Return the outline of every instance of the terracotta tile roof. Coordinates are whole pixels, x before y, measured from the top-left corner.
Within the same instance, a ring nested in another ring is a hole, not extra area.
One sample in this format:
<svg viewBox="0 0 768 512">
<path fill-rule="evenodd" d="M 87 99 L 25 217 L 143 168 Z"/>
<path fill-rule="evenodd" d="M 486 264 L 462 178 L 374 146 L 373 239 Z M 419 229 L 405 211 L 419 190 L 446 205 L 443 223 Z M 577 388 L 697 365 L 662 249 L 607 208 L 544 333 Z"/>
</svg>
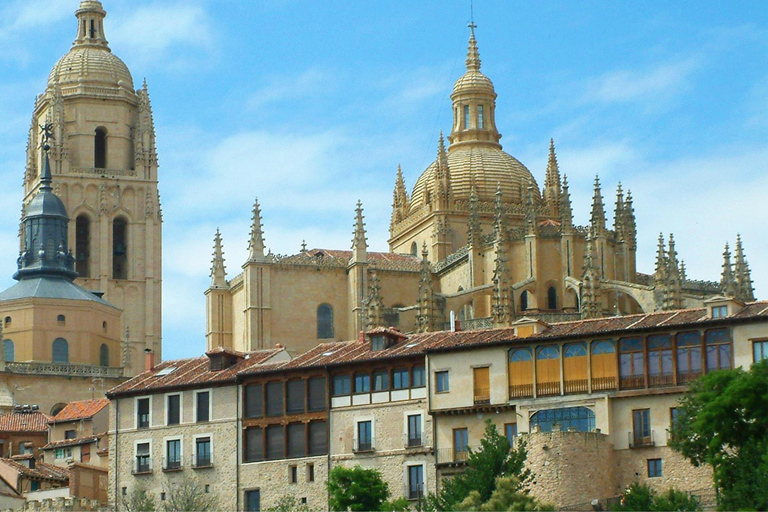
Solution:
<svg viewBox="0 0 768 512">
<path fill-rule="evenodd" d="M 96 414 L 110 404 L 108 398 L 100 398 L 98 399 L 85 400 L 70 402 L 57 414 L 52 418 L 51 423 L 55 423 L 69 421 L 92 418 Z"/>
<path fill-rule="evenodd" d="M 210 361 L 209 356 L 165 361 L 156 366 L 153 370 L 147 371 L 113 388 L 106 393 L 108 397 L 131 394 L 136 394 L 150 390 L 154 391 L 163 389 L 191 387 L 206 384 L 217 384 L 234 381 L 238 372 L 244 369 L 264 363 L 285 349 L 278 348 L 251 352 L 231 367 L 217 371 L 210 371 Z"/>
<path fill-rule="evenodd" d="M 29 478 L 55 481 L 65 483 L 70 479 L 70 473 L 67 469 L 48 464 L 42 462 L 36 461 L 34 469 L 28 467 L 14 459 L 0 458 L 0 464 L 4 464 L 14 469 L 20 474 Z"/>
<path fill-rule="evenodd" d="M 53 449 L 79 445 L 92 443 L 96 442 L 100 439 L 101 435 L 94 435 L 90 436 L 72 439 L 67 439 L 48 443 L 41 448 L 43 450 Z"/>
<path fill-rule="evenodd" d="M 38 432 L 47 433 L 48 427 L 48 423 L 51 419 L 50 416 L 38 411 L 21 413 L 19 412 L 11 412 L 0 416 L 0 432 Z"/>
</svg>

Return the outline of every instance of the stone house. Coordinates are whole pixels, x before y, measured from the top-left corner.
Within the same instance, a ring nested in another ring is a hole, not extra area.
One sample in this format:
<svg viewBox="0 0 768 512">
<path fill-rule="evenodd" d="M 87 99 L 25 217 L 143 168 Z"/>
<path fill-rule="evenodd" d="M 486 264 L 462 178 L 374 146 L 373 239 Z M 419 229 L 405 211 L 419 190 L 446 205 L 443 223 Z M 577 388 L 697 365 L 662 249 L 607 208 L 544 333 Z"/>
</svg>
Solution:
<svg viewBox="0 0 768 512">
<path fill-rule="evenodd" d="M 104 398 L 70 402 L 55 416 L 49 421 L 48 444 L 42 447 L 44 460 L 56 465 L 65 467 L 72 461 L 93 466 L 107 468 L 109 451 L 107 433 L 109 426 L 109 417 L 108 412 L 109 400 Z"/>
<path fill-rule="evenodd" d="M 0 457 L 11 457 L 15 455 L 33 454 L 38 456 L 42 448 L 47 442 L 48 422 L 51 418 L 44 413 L 40 412 L 36 405 L 16 405 L 10 413 L 0 415 Z"/>
</svg>

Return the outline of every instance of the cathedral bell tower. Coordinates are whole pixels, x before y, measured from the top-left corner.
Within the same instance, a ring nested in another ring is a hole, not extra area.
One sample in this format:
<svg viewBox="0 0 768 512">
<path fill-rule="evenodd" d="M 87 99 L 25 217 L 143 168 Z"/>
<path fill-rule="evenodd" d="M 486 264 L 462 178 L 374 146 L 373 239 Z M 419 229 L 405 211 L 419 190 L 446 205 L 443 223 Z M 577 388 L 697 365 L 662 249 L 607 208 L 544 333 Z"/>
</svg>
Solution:
<svg viewBox="0 0 768 512">
<path fill-rule="evenodd" d="M 68 244 L 73 250 L 74 270 L 79 276 L 76 283 L 88 289 L 104 292 L 104 298 L 124 311 L 124 332 L 128 333 L 126 376 L 143 372 L 143 351 L 151 348 L 159 358 L 161 351 L 161 215 L 158 190 L 158 167 L 152 111 L 146 82 L 136 91 L 129 69 L 110 49 L 104 30 L 105 11 L 99 0 L 83 0 L 76 12 L 76 37 L 70 50 L 52 68 L 45 91 L 36 98 L 29 135 L 22 215 L 41 186 L 43 155 L 38 138 L 38 126 L 51 125 L 50 164 L 57 196 L 61 198 L 71 221 L 67 232 Z M 22 248 L 25 244 L 25 234 L 20 232 Z"/>
</svg>

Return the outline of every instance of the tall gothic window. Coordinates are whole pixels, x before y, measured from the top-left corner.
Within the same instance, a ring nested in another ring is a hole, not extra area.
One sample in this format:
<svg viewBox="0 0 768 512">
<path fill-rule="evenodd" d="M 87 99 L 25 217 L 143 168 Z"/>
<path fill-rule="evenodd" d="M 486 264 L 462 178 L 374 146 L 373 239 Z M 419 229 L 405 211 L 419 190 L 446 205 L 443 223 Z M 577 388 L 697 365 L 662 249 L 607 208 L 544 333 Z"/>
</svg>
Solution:
<svg viewBox="0 0 768 512">
<path fill-rule="evenodd" d="M 477 125 L 478 129 L 483 129 L 484 127 L 484 109 L 483 105 L 478 105 L 477 108 Z"/>
<path fill-rule="evenodd" d="M 76 270 L 80 277 L 89 277 L 90 240 L 90 220 L 87 215 L 78 215 L 76 219 L 75 241 L 76 263 Z"/>
<path fill-rule="evenodd" d="M 127 279 L 127 221 L 123 218 L 119 217 L 113 220 L 113 279 Z"/>
<path fill-rule="evenodd" d="M 333 312 L 331 305 L 327 304 L 321 304 L 317 309 L 317 337 L 320 339 L 329 339 L 334 337 Z"/>
<path fill-rule="evenodd" d="M 102 344 L 100 348 L 100 366 L 104 367 L 108 367 L 109 365 L 109 349 L 107 345 L 106 344 Z"/>
<path fill-rule="evenodd" d="M 107 132 L 105 128 L 100 127 L 95 130 L 94 147 L 94 168 L 107 168 Z"/>
<path fill-rule="evenodd" d="M 528 309 L 528 291 L 524 290 L 521 295 L 520 298 L 520 307 L 521 311 L 524 311 Z"/>
<path fill-rule="evenodd" d="M 548 305 L 547 309 L 552 310 L 557 309 L 557 293 L 556 288 L 553 286 L 549 288 L 547 293 Z"/>
<path fill-rule="evenodd" d="M 57 363 L 69 363 L 68 343 L 64 338 L 58 338 L 53 341 L 52 347 L 52 362 Z"/>
</svg>

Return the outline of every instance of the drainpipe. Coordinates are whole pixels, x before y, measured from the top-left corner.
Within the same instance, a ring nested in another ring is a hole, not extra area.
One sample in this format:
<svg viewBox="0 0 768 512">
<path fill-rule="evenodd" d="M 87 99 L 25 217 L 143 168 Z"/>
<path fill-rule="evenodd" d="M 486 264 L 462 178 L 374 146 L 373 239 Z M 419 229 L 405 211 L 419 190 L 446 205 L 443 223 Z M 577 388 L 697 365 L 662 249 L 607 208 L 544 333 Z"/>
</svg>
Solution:
<svg viewBox="0 0 768 512">
<path fill-rule="evenodd" d="M 425 375 L 427 395 L 427 413 L 433 416 L 432 431 L 432 440 L 434 460 L 433 467 L 435 471 L 434 475 L 435 481 L 433 489 L 436 495 L 438 491 L 438 481 L 437 460 L 438 455 L 437 436 L 437 415 L 432 413 L 431 401 L 432 387 L 432 383 L 430 367 L 430 359 L 425 350 Z"/>
<path fill-rule="evenodd" d="M 235 420 L 236 449 L 236 510 L 240 510 L 240 482 L 241 460 L 242 449 L 241 444 L 242 425 L 241 404 L 242 399 L 241 386 L 236 380 L 236 422 Z"/>
<path fill-rule="evenodd" d="M 115 444 L 114 442 L 115 465 L 114 469 L 115 475 L 114 479 L 115 491 L 115 510 L 120 510 L 119 503 L 119 479 L 118 475 L 119 461 L 119 444 L 118 440 L 119 428 L 119 399 L 115 399 Z"/>
<path fill-rule="evenodd" d="M 327 427 L 327 472 L 326 483 L 330 474 L 331 468 L 331 434 L 332 430 L 331 397 L 332 387 L 330 377 L 330 373 L 327 365 L 324 367 L 326 376 L 326 401 L 328 414 Z M 327 511 L 331 512 L 329 500 L 330 496 L 330 493 L 326 484 L 326 497 Z"/>
</svg>

